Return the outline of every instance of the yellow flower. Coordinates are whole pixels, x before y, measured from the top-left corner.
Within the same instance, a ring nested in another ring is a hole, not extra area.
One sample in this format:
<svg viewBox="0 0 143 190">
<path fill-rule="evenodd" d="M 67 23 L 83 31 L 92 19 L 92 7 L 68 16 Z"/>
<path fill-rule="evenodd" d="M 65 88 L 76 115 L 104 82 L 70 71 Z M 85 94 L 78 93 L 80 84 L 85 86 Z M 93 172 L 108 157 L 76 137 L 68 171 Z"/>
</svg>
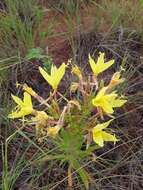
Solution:
<svg viewBox="0 0 143 190">
<path fill-rule="evenodd" d="M 106 89 L 107 91 L 108 87 L 103 87 L 98 93 L 96 97 L 92 99 L 92 104 L 96 107 L 100 107 L 104 110 L 103 111 L 109 114 L 113 114 L 114 111 L 113 108 L 118 107 L 120 107 L 124 105 L 127 101 L 127 100 L 121 98 L 117 98 L 118 96 L 118 95 L 115 91 L 109 94 L 106 94 Z"/>
<path fill-rule="evenodd" d="M 124 78 L 120 78 L 120 72 L 115 72 L 117 73 L 114 73 L 108 86 L 108 88 L 111 88 L 123 82 L 124 82 L 125 79 Z"/>
<path fill-rule="evenodd" d="M 113 135 L 104 131 L 103 130 L 108 127 L 112 120 L 109 120 L 109 121 L 99 124 L 98 124 L 92 129 L 93 139 L 95 143 L 96 143 L 101 147 L 105 146 L 104 145 L 104 141 L 109 141 L 114 142 L 114 143 L 118 141 L 118 139 L 114 136 L 116 135 Z"/>
<path fill-rule="evenodd" d="M 18 118 L 28 115 L 33 113 L 31 112 L 35 112 L 34 111 L 32 104 L 31 96 L 26 92 L 24 92 L 24 97 L 23 102 L 19 97 L 12 95 L 11 95 L 14 101 L 18 104 L 16 108 L 16 111 L 15 111 L 8 115 L 9 118 L 14 118 L 12 119 L 17 118 Z"/>
<path fill-rule="evenodd" d="M 79 77 L 79 79 L 82 79 L 82 76 L 81 71 L 77 65 L 75 65 L 72 67 L 72 71 L 70 71 Z"/>
<path fill-rule="evenodd" d="M 111 60 L 107 62 L 104 62 L 104 53 L 99 52 L 101 53 L 100 54 L 98 58 L 97 63 L 95 63 L 95 62 L 91 57 L 89 54 L 89 63 L 94 74 L 96 76 L 106 70 L 111 66 L 114 64 L 114 60 Z"/>
<path fill-rule="evenodd" d="M 54 127 L 48 127 L 47 130 L 47 136 L 49 136 L 55 138 L 57 134 L 58 134 L 61 128 L 61 126 L 57 125 Z"/>
<path fill-rule="evenodd" d="M 45 70 L 40 67 L 39 66 L 39 70 L 41 74 L 47 82 L 51 85 L 54 90 L 58 87 L 59 84 L 65 73 L 65 70 L 66 66 L 64 62 L 58 69 L 56 66 L 52 65 L 51 70 L 51 74 L 49 75 Z"/>
</svg>

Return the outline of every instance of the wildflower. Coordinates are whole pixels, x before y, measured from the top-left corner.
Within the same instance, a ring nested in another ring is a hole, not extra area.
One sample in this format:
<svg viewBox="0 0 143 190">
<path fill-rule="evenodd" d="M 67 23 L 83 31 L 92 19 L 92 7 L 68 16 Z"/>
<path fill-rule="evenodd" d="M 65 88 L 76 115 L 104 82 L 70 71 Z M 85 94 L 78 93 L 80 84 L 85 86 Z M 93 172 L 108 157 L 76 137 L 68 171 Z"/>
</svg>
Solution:
<svg viewBox="0 0 143 190">
<path fill-rule="evenodd" d="M 82 79 L 82 76 L 81 71 L 77 65 L 74 65 L 72 68 L 72 73 L 73 73 L 78 76 L 79 79 Z"/>
<path fill-rule="evenodd" d="M 59 132 L 61 128 L 61 126 L 59 125 L 54 126 L 56 127 L 48 127 L 47 130 L 47 136 L 49 136 L 55 138 L 56 136 Z"/>
<path fill-rule="evenodd" d="M 106 93 L 106 89 L 107 91 L 108 87 L 103 87 L 98 93 L 96 97 L 92 99 L 92 104 L 96 107 L 101 107 L 105 113 L 112 114 L 113 114 L 114 111 L 113 108 L 118 107 L 120 107 L 124 105 L 127 101 L 127 100 L 121 98 L 117 98 L 118 96 L 118 95 L 115 91 L 111 93 L 107 94 Z"/>
<path fill-rule="evenodd" d="M 52 65 L 51 70 L 51 74 L 49 75 L 43 68 L 39 67 L 39 70 L 41 74 L 47 82 L 51 85 L 54 90 L 58 87 L 58 86 L 65 73 L 65 70 L 66 66 L 64 62 L 58 69 L 56 66 Z"/>
<path fill-rule="evenodd" d="M 24 97 L 23 102 L 19 97 L 12 95 L 11 95 L 13 99 L 18 105 L 16 108 L 16 111 L 15 111 L 8 115 L 9 118 L 14 118 L 12 119 L 17 118 L 18 118 L 31 114 L 35 111 L 33 108 L 32 104 L 31 97 L 27 92 L 24 92 Z"/>
<path fill-rule="evenodd" d="M 101 53 L 100 54 L 98 58 L 97 63 L 95 63 L 95 62 L 91 57 L 89 54 L 89 63 L 94 74 L 96 76 L 106 70 L 111 66 L 114 64 L 114 60 L 111 60 L 107 62 L 104 62 L 104 53 L 99 52 Z"/>
<path fill-rule="evenodd" d="M 125 79 L 124 78 L 120 78 L 120 72 L 115 72 L 117 73 L 114 73 L 108 86 L 108 88 L 111 88 L 123 82 L 124 82 Z"/>
<path fill-rule="evenodd" d="M 108 127 L 112 120 L 109 120 L 109 121 L 99 124 L 98 124 L 92 129 L 93 139 L 95 143 L 96 143 L 101 147 L 105 146 L 104 145 L 104 141 L 109 141 L 114 142 L 114 143 L 118 141 L 118 139 L 114 136 L 116 135 L 113 135 L 104 131 L 103 130 Z"/>
</svg>

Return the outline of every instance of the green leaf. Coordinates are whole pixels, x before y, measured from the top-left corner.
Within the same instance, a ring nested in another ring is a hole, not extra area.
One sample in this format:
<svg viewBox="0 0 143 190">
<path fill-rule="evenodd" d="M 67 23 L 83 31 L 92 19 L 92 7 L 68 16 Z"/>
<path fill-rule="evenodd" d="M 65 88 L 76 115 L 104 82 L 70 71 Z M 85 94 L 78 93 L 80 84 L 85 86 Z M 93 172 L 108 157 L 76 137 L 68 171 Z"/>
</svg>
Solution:
<svg viewBox="0 0 143 190">
<path fill-rule="evenodd" d="M 44 69 L 49 72 L 51 68 L 51 66 L 53 62 L 52 58 L 49 56 L 47 56 L 47 57 L 43 59 L 43 61 Z"/>
<path fill-rule="evenodd" d="M 80 154 L 80 158 L 84 158 L 89 156 L 90 154 L 91 156 L 95 149 L 96 150 L 100 148 L 98 145 L 97 145 L 95 145 L 88 148 L 89 149 L 82 151 L 84 150 L 80 151 L 79 156 Z"/>
<path fill-rule="evenodd" d="M 58 160 L 64 160 L 62 159 L 66 156 L 62 154 L 58 154 L 60 155 L 47 155 L 41 158 L 38 158 L 34 161 L 31 162 L 34 164 L 41 164 L 47 161 Z"/>
<path fill-rule="evenodd" d="M 81 179 L 84 184 L 86 189 L 89 189 L 89 181 L 90 179 L 88 174 L 85 169 L 82 168 L 82 167 L 77 160 L 73 160 L 75 161 L 72 161 L 72 166 L 76 171 L 79 175 Z"/>
<path fill-rule="evenodd" d="M 33 59 L 40 59 L 44 57 L 43 52 L 44 51 L 40 48 L 32 48 L 31 50 L 30 48 L 26 56 L 26 57 L 28 60 Z"/>
</svg>

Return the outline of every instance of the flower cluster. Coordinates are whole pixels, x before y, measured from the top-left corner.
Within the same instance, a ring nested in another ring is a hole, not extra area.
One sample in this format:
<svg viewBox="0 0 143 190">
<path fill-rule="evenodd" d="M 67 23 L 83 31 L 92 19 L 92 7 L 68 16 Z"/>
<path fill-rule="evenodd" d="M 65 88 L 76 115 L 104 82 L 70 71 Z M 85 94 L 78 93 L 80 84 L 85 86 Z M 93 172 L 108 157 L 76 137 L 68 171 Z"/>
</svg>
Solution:
<svg viewBox="0 0 143 190">
<path fill-rule="evenodd" d="M 20 118 L 24 118 L 25 125 L 35 128 L 35 135 L 39 142 L 43 142 L 46 138 L 51 138 L 51 142 L 59 148 L 51 155 L 46 156 L 43 160 L 50 159 L 48 158 L 60 160 L 63 163 L 68 163 L 68 181 L 69 187 L 71 187 L 72 181 L 72 169 L 77 171 L 87 190 L 89 187 L 90 178 L 85 169 L 80 166 L 84 158 L 89 156 L 93 156 L 95 150 L 104 146 L 105 142 L 111 142 L 116 143 L 118 139 L 110 128 L 109 126 L 115 117 L 115 108 L 122 107 L 127 101 L 125 97 L 119 93 L 116 87 L 126 79 L 121 78 L 121 71 L 115 72 L 109 81 L 101 80 L 102 77 L 98 77 L 101 73 L 105 71 L 115 63 L 113 59 L 105 63 L 104 53 L 100 53 L 96 63 L 89 54 L 89 64 L 93 74 L 88 76 L 76 65 L 72 65 L 71 74 L 76 77 L 71 77 L 74 79 L 69 86 L 68 93 L 68 97 L 66 94 L 60 93 L 60 89 L 59 85 L 64 76 L 67 69 L 72 62 L 70 60 L 67 64 L 63 63 L 58 69 L 56 66 L 52 65 L 50 74 L 41 67 L 39 67 L 39 71 L 43 77 L 51 87 L 51 90 L 47 99 L 43 99 L 39 94 L 26 84 L 22 85 L 24 93 L 24 97 L 22 101 L 18 96 L 11 95 L 17 105 L 8 117 L 12 119 Z M 32 98 L 39 102 L 39 110 L 33 107 Z M 105 116 L 110 119 L 105 120 Z M 40 109 L 45 107 L 44 111 Z"/>
<path fill-rule="evenodd" d="M 84 128 L 79 127 L 83 134 L 86 140 L 87 149 L 93 140 L 99 147 L 104 147 L 104 141 L 111 141 L 115 143 L 118 140 L 114 134 L 111 134 L 105 130 L 109 126 L 113 119 L 103 122 L 104 118 L 104 114 L 114 119 L 113 115 L 116 108 L 123 106 L 127 101 L 124 97 L 119 95 L 115 88 L 118 85 L 124 81 L 124 79 L 120 77 L 120 72 L 114 73 L 108 85 L 100 87 L 98 79 L 99 75 L 110 67 L 115 63 L 113 59 L 105 63 L 104 53 L 100 53 L 96 63 L 89 54 L 89 64 L 94 75 L 90 79 L 84 76 L 83 72 L 77 65 L 73 65 L 71 73 L 77 76 L 77 80 L 71 83 L 70 92 L 74 93 L 75 97 L 69 100 L 63 95 L 58 92 L 58 86 L 64 76 L 67 66 L 64 62 L 58 69 L 56 66 L 52 65 L 51 69 L 51 73 L 49 74 L 41 67 L 39 67 L 39 71 L 43 77 L 53 89 L 53 91 L 47 99 L 45 100 L 40 96 L 31 88 L 25 84 L 23 86 L 24 94 L 24 98 L 22 101 L 19 97 L 12 95 L 13 99 L 17 105 L 14 111 L 7 116 L 12 119 L 24 117 L 28 115 L 31 115 L 29 122 L 30 124 L 35 126 L 36 134 L 43 138 L 49 136 L 54 138 L 59 135 L 60 129 L 68 132 L 70 127 L 72 128 L 72 123 L 70 119 L 68 121 L 69 116 L 75 118 L 84 117 L 85 110 L 88 112 L 87 119 L 83 124 Z M 31 96 L 35 98 L 42 104 L 46 106 L 48 111 L 41 111 L 34 109 L 32 103 Z M 59 105 L 59 99 L 65 101 L 66 105 L 63 107 Z M 76 98 L 78 93 L 81 95 L 80 98 Z"/>
</svg>

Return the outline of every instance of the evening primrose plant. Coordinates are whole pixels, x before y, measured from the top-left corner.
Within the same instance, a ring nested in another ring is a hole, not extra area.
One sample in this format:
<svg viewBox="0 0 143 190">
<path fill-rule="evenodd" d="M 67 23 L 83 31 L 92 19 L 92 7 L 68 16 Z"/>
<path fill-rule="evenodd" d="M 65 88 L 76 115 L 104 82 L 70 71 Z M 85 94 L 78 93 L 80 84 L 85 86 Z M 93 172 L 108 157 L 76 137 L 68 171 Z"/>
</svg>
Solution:
<svg viewBox="0 0 143 190">
<path fill-rule="evenodd" d="M 48 73 L 41 67 L 39 67 L 39 72 L 51 87 L 51 90 L 47 99 L 43 99 L 39 94 L 26 84 L 22 85 L 24 93 L 24 98 L 22 101 L 19 97 L 12 95 L 13 99 L 17 105 L 15 109 L 10 113 L 8 117 L 13 119 L 22 118 L 26 121 L 26 125 L 35 129 L 35 136 L 40 144 L 48 138 L 50 139 L 53 146 L 58 147 L 52 154 L 43 155 L 38 158 L 38 163 L 47 160 L 58 160 L 62 164 L 67 164 L 67 170 L 68 186 L 72 187 L 73 183 L 72 172 L 76 171 L 79 175 L 87 190 L 91 181 L 91 177 L 88 173 L 82 166 L 83 160 L 86 158 L 92 158 L 97 149 L 99 149 L 106 145 L 107 141 L 114 144 L 120 140 L 115 134 L 111 125 L 115 117 L 115 109 L 121 107 L 127 102 L 126 98 L 118 92 L 116 87 L 126 79 L 121 77 L 121 71 L 114 73 L 107 85 L 100 85 L 101 79 L 99 80 L 98 76 L 112 66 L 116 62 L 112 60 L 106 62 L 104 53 L 100 53 L 97 62 L 89 55 L 89 64 L 93 73 L 92 77 L 88 77 L 77 65 L 72 65 L 71 73 L 75 76 L 69 87 L 68 96 L 60 93 L 59 85 L 62 80 L 63 79 L 67 69 L 70 69 L 69 60 L 68 64 L 63 63 L 58 69 L 55 65 L 52 65 L 50 74 Z M 39 102 L 39 110 L 32 105 L 32 99 L 32 98 Z M 40 105 L 43 109 L 45 105 L 45 110 L 41 110 Z"/>
</svg>

